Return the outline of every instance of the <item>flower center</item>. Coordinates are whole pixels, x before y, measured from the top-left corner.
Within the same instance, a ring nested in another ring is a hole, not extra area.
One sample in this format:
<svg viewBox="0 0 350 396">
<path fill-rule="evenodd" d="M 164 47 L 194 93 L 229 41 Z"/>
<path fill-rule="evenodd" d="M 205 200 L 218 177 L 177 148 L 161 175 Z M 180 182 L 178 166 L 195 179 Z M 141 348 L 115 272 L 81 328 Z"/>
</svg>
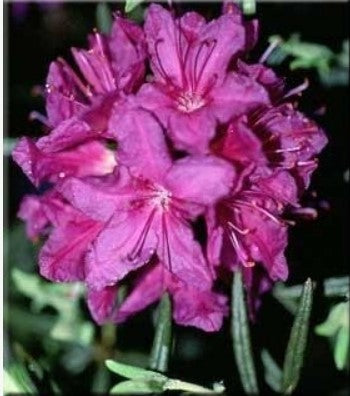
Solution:
<svg viewBox="0 0 350 396">
<path fill-rule="evenodd" d="M 152 198 L 152 202 L 154 206 L 166 210 L 170 207 L 169 206 L 172 194 L 167 190 L 160 186 L 157 186 L 157 190 L 154 193 Z"/>
<path fill-rule="evenodd" d="M 194 92 L 189 91 L 183 93 L 178 97 L 177 102 L 177 106 L 179 110 L 188 113 L 192 112 L 204 106 L 205 102 L 203 98 Z"/>
</svg>

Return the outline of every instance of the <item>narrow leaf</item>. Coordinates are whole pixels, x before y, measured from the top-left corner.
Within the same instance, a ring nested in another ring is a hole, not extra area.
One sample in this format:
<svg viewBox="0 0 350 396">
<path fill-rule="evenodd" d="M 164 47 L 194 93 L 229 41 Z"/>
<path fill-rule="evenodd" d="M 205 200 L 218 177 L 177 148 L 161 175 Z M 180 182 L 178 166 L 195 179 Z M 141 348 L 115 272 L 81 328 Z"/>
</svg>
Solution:
<svg viewBox="0 0 350 396">
<path fill-rule="evenodd" d="M 168 363 L 171 350 L 171 303 L 168 294 L 164 294 L 159 305 L 159 310 L 158 315 L 155 335 L 151 352 L 150 359 L 150 368 L 162 372 L 166 372 L 168 368 Z"/>
<path fill-rule="evenodd" d="M 218 394 L 223 393 L 224 389 L 226 388 L 222 387 L 218 390 L 209 389 L 202 386 L 196 384 L 190 383 L 175 379 L 169 379 L 165 385 L 163 390 L 173 390 L 188 392 L 192 394 Z"/>
<path fill-rule="evenodd" d="M 163 393 L 163 387 L 158 384 L 160 383 L 155 383 L 151 382 L 136 380 L 130 380 L 124 381 L 119 383 L 112 388 L 110 392 L 112 394 L 142 394 L 159 393 Z"/>
<path fill-rule="evenodd" d="M 339 331 L 336 337 L 335 344 L 334 357 L 337 369 L 340 370 L 344 369 L 349 362 L 349 328 L 345 327 L 342 327 Z"/>
<path fill-rule="evenodd" d="M 131 379 L 155 381 L 164 382 L 168 379 L 165 376 L 156 372 L 148 370 L 138 367 L 120 363 L 116 361 L 110 360 L 106 360 L 105 364 L 106 364 L 107 368 L 113 372 L 118 374 L 121 376 Z"/>
<path fill-rule="evenodd" d="M 265 377 L 264 377 L 266 382 L 274 391 L 278 393 L 281 389 L 282 375 L 282 371 L 272 357 L 269 352 L 265 349 L 263 349 L 261 353 L 261 357 L 265 372 Z"/>
<path fill-rule="evenodd" d="M 309 324 L 309 320 L 312 307 L 313 287 L 310 277 L 305 283 L 303 288 L 296 315 L 290 335 L 284 362 L 282 384 L 282 392 L 286 394 L 291 394 L 296 387 L 298 383 L 302 366 L 303 365 L 304 355 L 307 339 Z"/>
<path fill-rule="evenodd" d="M 103 33 L 107 34 L 110 32 L 113 21 L 113 20 L 109 6 L 105 3 L 100 2 L 102 3 L 98 3 L 96 10 L 96 21 L 98 29 Z"/>
<path fill-rule="evenodd" d="M 232 289 L 232 321 L 231 328 L 233 340 L 233 344 L 235 359 L 238 369 L 243 387 L 247 394 L 258 394 L 258 388 L 254 364 L 252 355 L 247 315 L 242 279 L 242 275 L 240 271 L 236 271 L 234 274 Z"/>
</svg>

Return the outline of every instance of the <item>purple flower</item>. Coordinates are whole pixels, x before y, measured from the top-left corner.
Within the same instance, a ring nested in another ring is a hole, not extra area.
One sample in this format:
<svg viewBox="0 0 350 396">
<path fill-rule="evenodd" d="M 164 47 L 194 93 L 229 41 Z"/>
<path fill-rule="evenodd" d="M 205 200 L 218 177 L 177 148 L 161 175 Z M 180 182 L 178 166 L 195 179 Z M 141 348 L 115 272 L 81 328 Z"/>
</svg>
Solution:
<svg viewBox="0 0 350 396">
<path fill-rule="evenodd" d="M 247 292 L 250 315 L 253 319 L 261 297 L 275 281 L 287 279 L 288 268 L 285 252 L 288 242 L 289 214 L 315 213 L 300 206 L 299 201 L 317 164 L 317 157 L 327 142 L 323 130 L 296 109 L 296 97 L 306 88 L 305 84 L 286 92 L 285 81 L 263 64 L 247 64 L 241 60 L 257 41 L 258 21 L 245 22 L 237 6 L 226 1 L 219 19 L 207 22 L 198 13 L 190 12 L 178 18 L 157 4 L 149 7 L 143 29 L 130 21 L 117 16 L 109 37 L 96 33 L 89 38 L 90 50 L 72 49 L 77 73 L 61 58 L 51 64 L 47 80 L 46 119 L 39 116 L 50 129 L 49 134 L 35 141 L 23 137 L 14 150 L 13 157 L 36 187 L 47 181 L 51 188 L 41 196 L 26 196 L 17 215 L 26 222 L 27 236 L 33 240 L 43 236 L 47 238 L 39 256 L 40 273 L 48 279 L 58 282 L 83 281 L 87 287 L 87 303 L 93 318 L 99 324 L 109 321 L 120 323 L 160 299 L 167 292 L 172 300 L 174 320 L 179 324 L 195 326 L 206 331 L 219 330 L 227 311 L 227 298 L 215 291 L 217 286 L 230 281 L 234 270 L 241 268 Z M 201 216 L 206 220 L 207 241 L 198 242 L 194 232 L 194 222 Z M 118 302 L 117 293 L 121 283 L 131 286 L 130 293 L 122 304 Z M 146 59 L 150 65 L 151 75 L 145 78 Z"/>
<path fill-rule="evenodd" d="M 79 177 L 90 176 L 101 176 L 111 173 L 116 165 L 116 160 L 113 152 L 108 149 L 102 142 L 91 140 L 81 144 L 73 145 L 80 133 L 84 135 L 89 133 L 89 128 L 82 130 L 82 125 L 73 124 L 70 119 L 68 125 L 63 125 L 63 123 L 47 137 L 41 138 L 35 143 L 30 139 L 25 137 L 20 140 L 13 151 L 13 158 L 22 169 L 29 179 L 37 186 L 44 181 L 48 181 L 55 182 L 68 176 L 75 176 Z M 66 136 L 66 141 L 62 141 L 62 134 L 67 134 L 67 132 L 73 136 Z M 57 142 L 60 138 L 62 142 L 61 145 Z"/>
<path fill-rule="evenodd" d="M 156 263 L 147 269 L 137 280 L 133 289 L 116 314 L 116 322 L 123 322 L 128 318 L 161 298 L 166 291 L 170 293 L 173 303 L 174 320 L 179 324 L 187 326 L 190 325 L 200 328 L 206 331 L 216 331 L 220 329 L 225 315 L 227 315 L 228 311 L 226 304 L 227 298 L 222 295 L 206 290 L 202 291 L 197 288 L 183 282 L 178 279 L 160 263 Z"/>
<path fill-rule="evenodd" d="M 297 188 L 293 179 L 287 172 L 279 171 L 264 177 L 243 173 L 237 183 L 230 196 L 219 203 L 216 208 L 209 211 L 207 217 L 209 239 L 208 246 L 208 257 L 213 266 L 223 265 L 233 270 L 238 267 L 247 268 L 254 267 L 258 262 L 262 264 L 272 280 L 286 280 L 288 273 L 288 268 L 284 253 L 287 246 L 287 230 L 288 222 L 282 219 L 285 207 L 289 205 L 297 205 Z"/>
<path fill-rule="evenodd" d="M 77 115 L 83 116 L 99 131 L 103 131 L 108 119 L 108 113 L 115 100 L 122 94 L 131 92 L 139 86 L 144 74 L 144 65 L 145 53 L 143 33 L 142 29 L 132 22 L 116 16 L 110 36 L 106 37 L 100 33 L 95 33 L 89 37 L 90 45 L 89 50 L 72 48 L 72 53 L 81 74 L 82 78 L 61 58 L 51 63 L 46 83 L 46 90 L 47 94 L 46 107 L 49 125 L 54 127 L 63 121 Z"/>
<path fill-rule="evenodd" d="M 154 81 L 143 86 L 138 96 L 141 105 L 145 108 L 153 111 L 165 127 L 176 148 L 185 150 L 191 153 L 204 153 L 208 151 L 208 143 L 214 136 L 217 122 L 228 122 L 231 117 L 240 115 L 269 101 L 265 89 L 253 80 L 235 72 L 227 73 L 229 62 L 245 45 L 245 28 L 233 13 L 227 13 L 208 24 L 198 13 L 190 12 L 177 19 L 159 5 L 151 5 L 146 16 L 145 29 L 146 38 L 151 59 L 151 67 L 154 74 Z"/>
<path fill-rule="evenodd" d="M 97 183 L 92 180 L 68 179 L 59 186 L 59 190 L 74 207 L 98 221 L 105 221 L 106 225 L 92 246 L 86 258 L 86 282 L 92 287 L 99 290 L 122 279 L 130 272 L 146 264 L 156 252 L 162 264 L 179 279 L 201 290 L 210 289 L 212 277 L 198 243 L 194 240 L 189 221 L 204 212 L 206 208 L 228 193 L 234 179 L 234 170 L 227 162 L 213 156 L 198 156 L 186 158 L 172 162 L 167 150 L 161 129 L 153 117 L 148 113 L 138 109 L 129 108 L 130 110 L 118 112 L 112 120 L 113 127 L 118 131 L 119 141 L 119 156 L 121 163 L 129 168 L 120 167 L 119 172 L 114 179 L 104 183 Z M 101 208 L 101 201 L 106 204 Z"/>
</svg>

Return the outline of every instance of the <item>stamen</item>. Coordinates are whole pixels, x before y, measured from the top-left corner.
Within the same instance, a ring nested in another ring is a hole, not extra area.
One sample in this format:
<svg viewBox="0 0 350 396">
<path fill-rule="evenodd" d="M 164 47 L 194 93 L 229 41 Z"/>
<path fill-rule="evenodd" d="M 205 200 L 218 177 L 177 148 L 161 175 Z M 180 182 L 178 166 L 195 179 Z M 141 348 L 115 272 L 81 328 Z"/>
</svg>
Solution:
<svg viewBox="0 0 350 396">
<path fill-rule="evenodd" d="M 37 120 L 43 124 L 48 127 L 50 127 L 49 121 L 48 120 L 45 116 L 40 113 L 36 111 L 31 111 L 29 115 L 29 120 L 32 121 Z"/>
<path fill-rule="evenodd" d="M 238 200 L 233 201 L 238 205 L 240 206 L 244 206 L 249 207 L 256 210 L 261 213 L 265 215 L 269 218 L 274 222 L 279 225 L 285 225 L 285 223 L 280 220 L 270 212 L 267 210 L 257 205 L 254 200 L 252 203 Z"/>
<path fill-rule="evenodd" d="M 227 233 L 232 244 L 239 259 L 243 265 L 244 266 L 251 266 L 252 261 L 250 260 L 244 250 L 240 245 L 237 237 L 234 231 L 232 230 Z"/>
<path fill-rule="evenodd" d="M 73 70 L 64 59 L 60 58 L 58 58 L 58 61 L 61 65 L 66 71 L 74 81 L 77 86 L 84 95 L 89 99 L 92 95 L 91 91 L 83 84 L 81 80 Z"/>
<path fill-rule="evenodd" d="M 301 150 L 303 148 L 299 146 L 295 146 L 295 147 L 286 148 L 282 149 L 270 150 L 268 152 L 280 153 L 289 152 L 297 152 Z"/>
<path fill-rule="evenodd" d="M 196 88 L 199 84 L 205 68 L 217 44 L 217 40 L 215 39 L 210 40 L 212 41 L 206 40 L 204 40 L 201 44 L 198 51 L 195 59 L 194 68 L 194 82 Z M 206 45 L 208 49 L 211 44 L 213 44 L 211 49 L 210 49 L 209 53 L 206 57 L 202 66 L 198 74 L 196 73 L 197 69 L 197 64 L 199 57 L 199 53 Z"/>
<path fill-rule="evenodd" d="M 236 226 L 231 222 L 228 222 L 229 227 L 232 228 L 240 234 L 243 235 L 247 235 L 250 231 L 249 229 L 245 229 L 243 230 Z"/>
<path fill-rule="evenodd" d="M 152 224 L 156 210 L 157 209 L 153 209 L 145 223 L 145 224 L 136 242 L 134 247 L 128 255 L 127 258 L 131 261 L 135 260 L 136 258 L 140 253 L 143 248 L 145 242 Z"/>
<path fill-rule="evenodd" d="M 158 63 L 156 66 L 160 74 L 164 79 L 166 81 L 171 85 L 173 85 L 173 83 L 171 79 L 167 74 L 164 68 L 161 60 L 161 56 L 159 54 L 159 48 L 158 50 L 159 45 L 163 42 L 163 39 L 158 39 L 155 44 L 155 54 L 157 59 L 157 63 Z"/>
<path fill-rule="evenodd" d="M 278 38 L 271 43 L 270 44 L 260 58 L 258 62 L 260 63 L 264 63 L 275 49 L 276 49 L 277 46 L 281 44 L 282 40 L 279 38 Z"/>
<path fill-rule="evenodd" d="M 167 265 L 169 272 L 172 272 L 172 264 L 170 247 L 166 219 L 164 212 L 162 215 L 162 226 L 163 246 L 163 253 L 166 253 L 167 263 Z"/>
<path fill-rule="evenodd" d="M 306 77 L 304 81 L 301 85 L 300 85 L 291 90 L 286 94 L 284 95 L 282 99 L 286 99 L 292 96 L 298 95 L 299 94 L 303 91 L 307 89 L 309 85 L 309 81 Z"/>
</svg>

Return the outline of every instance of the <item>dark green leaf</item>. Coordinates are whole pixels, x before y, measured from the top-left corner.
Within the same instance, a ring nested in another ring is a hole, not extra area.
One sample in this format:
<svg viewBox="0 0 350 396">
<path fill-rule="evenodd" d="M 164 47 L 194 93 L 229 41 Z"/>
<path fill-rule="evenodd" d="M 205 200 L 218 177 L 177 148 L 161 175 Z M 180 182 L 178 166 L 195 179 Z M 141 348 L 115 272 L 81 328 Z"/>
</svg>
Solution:
<svg viewBox="0 0 350 396">
<path fill-rule="evenodd" d="M 232 321 L 231 328 L 233 340 L 233 344 L 235 359 L 238 369 L 243 387 L 247 394 L 258 394 L 258 388 L 253 358 L 252 355 L 249 330 L 243 285 L 242 279 L 242 275 L 240 271 L 236 271 L 233 278 L 232 293 Z"/>
<path fill-rule="evenodd" d="M 171 302 L 168 294 L 164 294 L 159 305 L 158 317 L 157 318 L 156 330 L 152 348 L 150 358 L 150 368 L 162 372 L 166 372 L 168 368 L 168 364 L 169 358 L 171 351 L 171 326 L 172 328 L 171 319 Z"/>
<path fill-rule="evenodd" d="M 303 362 L 307 339 L 309 324 L 309 320 L 312 307 L 313 287 L 310 277 L 305 283 L 302 292 L 290 336 L 285 357 L 283 370 L 282 383 L 282 392 L 285 394 L 291 394 L 296 387 L 298 383 Z"/>
</svg>

